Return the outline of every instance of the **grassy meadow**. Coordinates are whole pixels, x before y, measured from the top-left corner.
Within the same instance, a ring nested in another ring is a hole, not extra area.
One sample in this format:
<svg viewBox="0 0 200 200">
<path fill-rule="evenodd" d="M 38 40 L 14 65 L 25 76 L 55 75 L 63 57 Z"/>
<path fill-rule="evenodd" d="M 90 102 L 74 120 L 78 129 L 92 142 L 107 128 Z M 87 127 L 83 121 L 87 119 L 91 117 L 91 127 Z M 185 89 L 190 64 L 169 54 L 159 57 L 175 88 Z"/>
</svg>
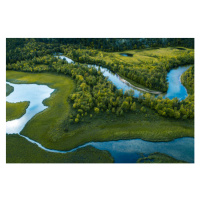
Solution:
<svg viewBox="0 0 200 200">
<path fill-rule="evenodd" d="M 171 58 L 175 58 L 186 52 L 192 54 L 194 54 L 194 49 L 184 48 L 166 47 L 168 48 L 154 48 L 144 49 L 128 50 L 120 52 L 106 52 L 95 50 L 90 50 L 90 52 L 95 52 L 88 55 L 88 50 L 81 49 L 81 51 L 82 55 L 86 55 L 91 58 L 95 60 L 99 60 L 99 59 L 107 62 L 108 63 L 114 63 L 118 61 L 133 68 L 150 68 L 152 69 L 158 67 L 158 64 L 164 60 L 168 60 Z M 120 54 L 129 54 L 133 56 L 124 56 Z"/>
<path fill-rule="evenodd" d="M 126 64 L 129 64 L 135 67 L 146 67 L 147 63 L 148 64 L 152 67 L 152 66 L 156 67 L 157 65 L 157 63 L 159 63 L 163 60 L 168 59 L 179 56 L 182 53 L 188 51 L 192 53 L 194 53 L 194 49 L 183 48 L 183 49 L 176 48 L 170 47 L 166 47 L 168 48 L 157 48 L 151 49 L 153 48 L 138 50 L 129 50 L 121 52 L 108 53 L 106 57 L 106 58 L 108 61 L 110 56 L 111 58 L 109 59 L 114 60 L 119 60 Z M 119 55 L 123 53 L 126 54 L 130 54 L 134 55 L 131 57 Z"/>
<path fill-rule="evenodd" d="M 20 118 L 22 116 L 26 113 L 26 109 L 28 108 L 30 102 L 24 101 L 26 102 L 22 102 L 12 103 L 6 102 L 6 121 L 9 121 Z"/>
</svg>

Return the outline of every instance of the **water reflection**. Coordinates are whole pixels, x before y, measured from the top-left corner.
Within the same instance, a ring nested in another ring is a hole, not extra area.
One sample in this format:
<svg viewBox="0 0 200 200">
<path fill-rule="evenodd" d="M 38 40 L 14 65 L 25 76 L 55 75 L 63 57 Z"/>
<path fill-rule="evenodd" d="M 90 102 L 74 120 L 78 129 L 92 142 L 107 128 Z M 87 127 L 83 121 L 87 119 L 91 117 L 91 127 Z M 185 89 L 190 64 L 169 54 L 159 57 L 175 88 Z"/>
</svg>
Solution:
<svg viewBox="0 0 200 200">
<path fill-rule="evenodd" d="M 102 150 L 106 150 L 110 152 L 114 159 L 116 163 L 135 163 L 140 156 L 140 153 L 147 155 L 151 153 L 158 152 L 166 154 L 180 160 L 183 160 L 189 162 L 194 162 L 194 138 L 186 137 L 184 138 L 179 138 L 169 142 L 154 142 L 144 141 L 140 139 L 126 140 L 113 141 L 103 142 L 94 142 L 88 143 L 98 149 Z"/>
<path fill-rule="evenodd" d="M 167 94 L 163 97 L 167 98 L 172 99 L 176 97 L 180 100 L 183 100 L 188 96 L 186 88 L 182 85 L 181 80 L 181 76 L 186 70 L 190 68 L 190 66 L 186 66 L 184 67 L 179 67 L 175 69 L 170 70 L 170 71 L 167 76 L 167 80 L 169 84 Z"/>
<path fill-rule="evenodd" d="M 127 53 L 120 53 L 121 56 L 129 57 L 133 57 L 133 54 Z"/>
<path fill-rule="evenodd" d="M 21 118 L 6 122 L 6 131 L 8 134 L 19 133 L 21 132 L 25 125 L 33 116 L 47 108 L 47 106 L 44 106 L 42 102 L 43 102 L 44 99 L 49 98 L 51 94 L 54 90 L 45 85 L 29 84 L 15 84 L 7 82 L 7 84 L 8 84 L 14 87 L 14 91 L 8 96 L 6 97 L 6 101 L 12 103 L 27 101 L 31 102 L 30 103 L 29 106 L 26 110 L 26 112 Z"/>
</svg>

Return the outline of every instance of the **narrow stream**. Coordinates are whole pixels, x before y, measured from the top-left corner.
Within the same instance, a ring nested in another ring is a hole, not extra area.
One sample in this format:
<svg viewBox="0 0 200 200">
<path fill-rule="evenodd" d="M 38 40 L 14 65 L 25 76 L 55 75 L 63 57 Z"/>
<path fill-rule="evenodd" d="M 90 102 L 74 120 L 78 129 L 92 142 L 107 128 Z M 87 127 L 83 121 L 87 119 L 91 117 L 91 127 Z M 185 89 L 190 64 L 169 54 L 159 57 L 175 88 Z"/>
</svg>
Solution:
<svg viewBox="0 0 200 200">
<path fill-rule="evenodd" d="M 18 134 L 39 147 L 46 151 L 54 153 L 64 153 L 71 152 L 83 147 L 90 145 L 98 149 L 102 150 L 106 150 L 110 152 L 114 159 L 116 163 L 135 163 L 140 156 L 139 154 L 142 153 L 145 155 L 156 152 L 164 153 L 177 159 L 182 160 L 193 163 L 194 161 L 194 138 L 187 137 L 175 139 L 175 140 L 167 142 L 154 142 L 144 141 L 140 139 L 123 140 L 102 142 L 90 142 L 69 151 L 62 151 L 58 150 L 48 149 L 44 147 L 39 143 L 23 135 L 19 134 L 29 120 L 35 115 L 40 112 L 46 109 L 48 107 L 43 105 L 43 100 L 50 97 L 51 94 L 54 90 L 45 85 L 29 84 L 15 84 L 8 82 L 6 83 L 14 87 L 14 91 L 6 97 L 6 101 L 13 103 L 24 101 L 30 101 L 30 104 L 25 113 L 21 118 L 6 122 L 6 130 L 7 134 Z M 172 98 L 177 97 L 182 100 L 187 97 L 187 92 L 183 85 L 181 84 L 180 77 L 183 72 L 187 70 L 190 66 L 186 67 L 181 67 L 172 70 L 168 73 L 169 89 L 165 97 Z M 100 66 L 100 69 L 104 76 L 108 77 L 108 80 L 112 82 L 118 89 L 123 89 L 123 91 L 134 89 L 135 93 L 134 96 L 138 98 L 140 91 L 133 88 L 127 81 L 123 81 L 117 74 L 114 74 L 107 69 Z M 74 63 L 74 61 L 64 56 L 59 56 L 59 58 L 64 59 L 70 63 Z M 95 68 L 99 68 L 99 66 L 93 65 L 88 65 L 89 67 L 94 66 Z M 178 92 L 179 96 L 176 96 Z"/>
</svg>

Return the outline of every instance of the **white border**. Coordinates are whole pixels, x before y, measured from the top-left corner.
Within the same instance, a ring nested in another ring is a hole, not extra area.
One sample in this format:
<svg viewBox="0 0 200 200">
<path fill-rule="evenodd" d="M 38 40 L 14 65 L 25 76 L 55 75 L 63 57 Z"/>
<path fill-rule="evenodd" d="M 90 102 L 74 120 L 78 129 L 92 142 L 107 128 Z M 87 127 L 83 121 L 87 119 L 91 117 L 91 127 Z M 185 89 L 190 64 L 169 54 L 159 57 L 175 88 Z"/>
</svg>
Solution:
<svg viewBox="0 0 200 200">
<path fill-rule="evenodd" d="M 15 1 L 1 1 L 0 6 L 1 9 L 0 14 L 1 30 L 0 35 L 0 64 L 1 69 L 0 78 L 0 85 L 2 86 L 0 92 L 0 122 L 1 126 L 0 143 L 0 178 L 1 190 L 0 197 L 7 200 L 16 199 L 24 200 L 27 199 L 81 199 L 139 199 L 199 199 L 200 197 L 198 180 L 200 179 L 199 175 L 200 161 L 199 113 L 199 79 L 198 74 L 200 74 L 199 68 L 200 64 L 199 59 L 200 52 L 199 47 L 200 38 L 198 33 L 199 23 L 199 10 L 198 1 L 173 1 L 175 0 L 161 1 L 156 0 L 149 1 L 145 0 L 141 1 L 87 1 L 43 1 L 27 1 L 23 0 Z M 195 141 L 195 164 L 145 165 L 127 164 L 129 165 L 119 164 L 112 165 L 100 164 L 31 164 L 5 164 L 5 66 L 5 41 L 6 37 L 92 37 L 96 38 L 101 37 L 163 37 L 190 37 L 195 38 L 196 45 L 195 52 L 195 81 L 196 91 L 195 120 L 196 124 Z"/>
</svg>

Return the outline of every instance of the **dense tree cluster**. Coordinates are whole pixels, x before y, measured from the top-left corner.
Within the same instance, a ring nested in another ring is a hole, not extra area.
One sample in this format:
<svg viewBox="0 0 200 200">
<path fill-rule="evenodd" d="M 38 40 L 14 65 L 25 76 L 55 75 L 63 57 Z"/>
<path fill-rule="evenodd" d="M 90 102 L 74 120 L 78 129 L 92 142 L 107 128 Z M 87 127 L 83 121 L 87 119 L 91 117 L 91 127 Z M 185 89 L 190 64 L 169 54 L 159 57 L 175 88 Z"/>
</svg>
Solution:
<svg viewBox="0 0 200 200">
<path fill-rule="evenodd" d="M 25 60 L 29 60 L 35 58 L 33 57 L 38 57 L 43 56 L 48 54 L 52 54 L 56 52 L 60 52 L 61 51 L 60 46 L 58 43 L 49 43 L 37 42 L 36 39 L 32 39 L 14 38 L 7 38 L 6 43 L 6 63 L 14 63 L 18 61 Z"/>
<path fill-rule="evenodd" d="M 185 119 L 190 118 L 194 118 L 194 95 L 189 95 L 185 100 L 181 101 L 180 101 L 176 98 L 171 99 L 173 100 L 167 99 L 169 98 L 164 99 L 160 96 L 157 98 L 154 97 L 156 96 L 151 95 L 148 93 L 145 94 L 139 98 L 139 102 L 141 102 L 143 106 L 144 105 L 154 110 L 156 110 L 159 115 L 167 117 L 179 119 L 180 118 Z"/>
<path fill-rule="evenodd" d="M 187 90 L 190 94 L 194 94 L 194 66 L 191 67 L 186 71 L 182 74 L 181 79 L 181 80 L 183 84 L 187 89 Z"/>
<path fill-rule="evenodd" d="M 72 44 L 77 46 L 80 48 L 84 48 L 97 49 L 99 50 L 111 52 L 116 51 L 120 51 L 136 49 L 143 49 L 151 47 L 172 47 L 179 46 L 191 48 L 194 48 L 194 39 L 192 38 L 59 38 L 55 39 L 38 39 L 36 40 L 48 43 L 58 43 L 66 45 L 68 44 Z"/>
</svg>

